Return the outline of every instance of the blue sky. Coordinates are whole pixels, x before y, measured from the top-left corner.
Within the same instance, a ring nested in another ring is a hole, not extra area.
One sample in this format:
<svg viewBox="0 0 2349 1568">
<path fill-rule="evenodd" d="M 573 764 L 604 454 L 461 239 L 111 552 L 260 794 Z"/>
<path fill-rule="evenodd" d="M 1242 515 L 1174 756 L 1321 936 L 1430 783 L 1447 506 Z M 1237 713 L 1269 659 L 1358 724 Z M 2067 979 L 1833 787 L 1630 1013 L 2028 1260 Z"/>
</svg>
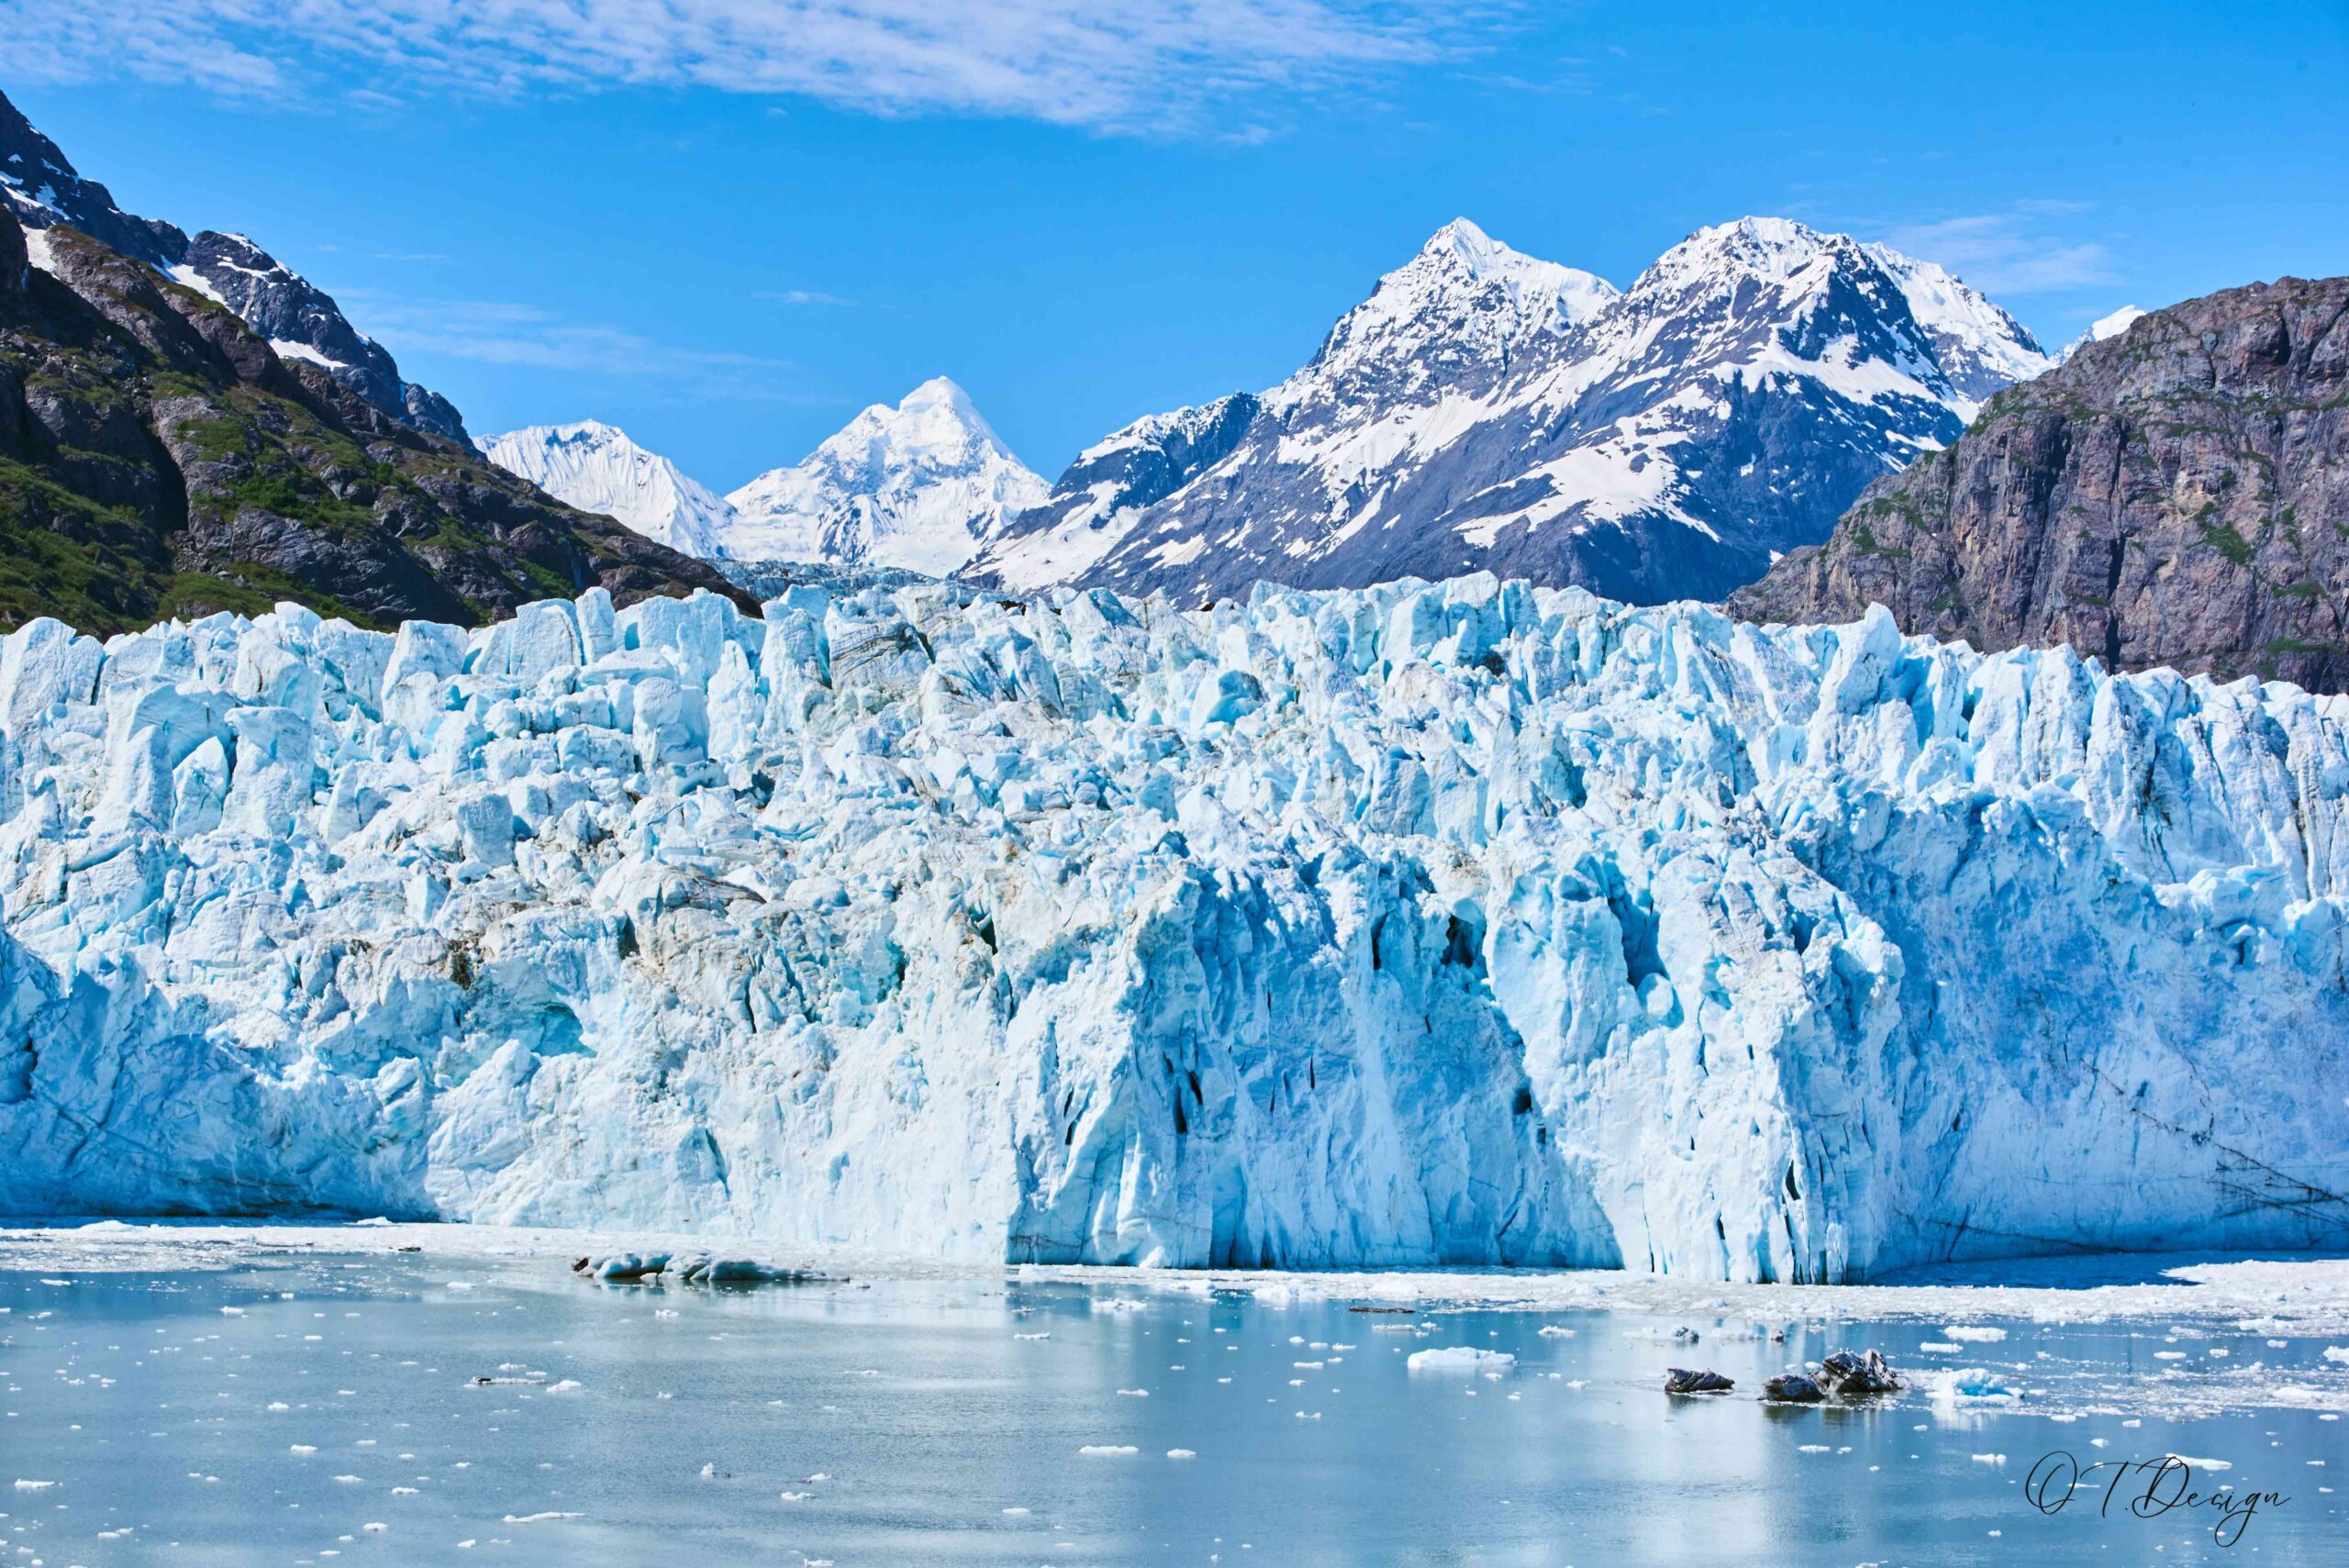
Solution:
<svg viewBox="0 0 2349 1568">
<path fill-rule="evenodd" d="M 803 454 L 861 407 L 941 373 L 961 381 L 1016 451 L 1048 476 L 1097 437 L 1139 415 L 1276 381 L 1311 354 L 1330 323 L 1447 218 L 1464 213 L 1508 243 L 1625 283 L 1694 228 L 1748 213 L 1783 213 L 1944 261 L 2055 345 L 2120 303 L 2154 306 L 2253 279 L 2349 272 L 2349 5 L 1831 6 L 1414 5 L 1389 0 L 1181 0 L 1119 8 L 1058 0 L 806 0 L 789 11 L 754 0 L 238 0 L 171 10 L 136 0 L 17 0 L 0 18 L 0 86 L 129 208 L 196 228 L 239 228 L 319 283 L 483 432 L 589 416 L 613 421 L 721 490 Z"/>
</svg>

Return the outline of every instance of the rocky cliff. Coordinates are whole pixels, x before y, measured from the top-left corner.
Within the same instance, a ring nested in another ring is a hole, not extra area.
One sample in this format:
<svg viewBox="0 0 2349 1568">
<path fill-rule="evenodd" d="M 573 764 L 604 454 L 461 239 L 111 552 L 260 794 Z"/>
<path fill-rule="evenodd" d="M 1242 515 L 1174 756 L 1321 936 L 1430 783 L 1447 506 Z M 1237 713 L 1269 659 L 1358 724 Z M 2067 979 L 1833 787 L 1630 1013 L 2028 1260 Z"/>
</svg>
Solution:
<svg viewBox="0 0 2349 1568">
<path fill-rule="evenodd" d="M 2349 690 L 2349 279 L 2285 280 L 2214 294 L 2139 317 L 2112 338 L 2084 343 L 2063 367 L 1998 395 L 1956 443 L 1869 487 L 1822 546 L 1794 551 L 1731 603 L 1737 614 L 1780 621 L 1836 621 L 1881 602 L 1908 632 L 1962 639 L 1984 650 L 2066 642 L 2121 669 L 2170 666 L 2186 672 L 2287 679 L 2321 692 Z"/>
<path fill-rule="evenodd" d="M 426 616 L 473 625 L 532 600 L 603 585 L 623 601 L 703 587 L 730 592 L 714 571 L 602 517 L 569 510 L 464 448 L 395 420 L 316 362 L 283 357 L 225 306 L 62 224 L 28 235 L 0 219 L 0 625 L 58 613 L 99 634 L 220 609 L 258 613 L 284 598 L 368 626 Z"/>
</svg>

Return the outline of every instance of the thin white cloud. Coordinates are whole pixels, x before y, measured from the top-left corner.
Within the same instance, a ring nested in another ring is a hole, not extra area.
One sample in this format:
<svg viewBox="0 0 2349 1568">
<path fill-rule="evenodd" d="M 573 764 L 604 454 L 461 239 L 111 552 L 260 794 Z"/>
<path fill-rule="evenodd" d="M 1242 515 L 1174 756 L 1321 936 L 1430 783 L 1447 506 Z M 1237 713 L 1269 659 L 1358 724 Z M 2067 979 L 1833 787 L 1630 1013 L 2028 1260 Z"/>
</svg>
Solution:
<svg viewBox="0 0 2349 1568">
<path fill-rule="evenodd" d="M 740 397 L 796 397 L 800 371 L 785 361 L 736 351 L 707 350 L 665 343 L 621 328 L 573 323 L 539 306 L 511 302 L 455 298 L 407 298 L 364 290 L 347 290 L 343 303 L 404 363 L 436 356 L 480 362 L 667 383 L 674 386 Z"/>
<path fill-rule="evenodd" d="M 2020 202 L 2011 211 L 1892 225 L 1880 237 L 1898 250 L 1942 264 L 1976 288 L 1994 296 L 2047 293 L 2106 285 L 2121 281 L 2109 249 L 2102 243 L 2047 232 L 2043 220 L 2085 212 L 2087 204 L 2050 201 Z"/>
<path fill-rule="evenodd" d="M 851 305 L 854 302 L 846 298 L 818 291 L 796 288 L 777 291 L 757 291 L 753 297 L 771 302 L 797 306 L 829 306 Z"/>
<path fill-rule="evenodd" d="M 623 85 L 703 86 L 740 93 L 798 95 L 879 114 L 944 112 L 1013 117 L 1117 132 L 1215 129 L 1215 104 L 1264 91 L 1314 91 L 1413 63 L 1468 53 L 1512 0 L 1463 7 L 1431 0 L 209 0 L 193 6 L 143 0 L 13 0 L 0 6 L 0 52 L 13 78 L 55 83 L 131 76 L 236 95 L 306 94 L 340 65 L 370 70 L 364 93 L 503 95 L 545 88 L 584 90 Z"/>
</svg>

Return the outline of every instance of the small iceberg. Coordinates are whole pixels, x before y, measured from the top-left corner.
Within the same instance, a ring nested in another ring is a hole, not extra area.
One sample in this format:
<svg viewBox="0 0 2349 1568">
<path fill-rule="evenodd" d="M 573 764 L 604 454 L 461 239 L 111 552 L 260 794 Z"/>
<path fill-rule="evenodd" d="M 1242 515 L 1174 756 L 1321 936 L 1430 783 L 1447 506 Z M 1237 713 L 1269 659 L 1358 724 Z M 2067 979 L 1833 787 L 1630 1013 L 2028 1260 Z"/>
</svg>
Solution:
<svg viewBox="0 0 2349 1568">
<path fill-rule="evenodd" d="M 1420 1351 L 1408 1355 L 1406 1364 L 1409 1371 L 1472 1372 L 1494 1370 L 1515 1365 L 1517 1358 L 1509 1352 L 1464 1346 L 1453 1346 Z"/>
</svg>

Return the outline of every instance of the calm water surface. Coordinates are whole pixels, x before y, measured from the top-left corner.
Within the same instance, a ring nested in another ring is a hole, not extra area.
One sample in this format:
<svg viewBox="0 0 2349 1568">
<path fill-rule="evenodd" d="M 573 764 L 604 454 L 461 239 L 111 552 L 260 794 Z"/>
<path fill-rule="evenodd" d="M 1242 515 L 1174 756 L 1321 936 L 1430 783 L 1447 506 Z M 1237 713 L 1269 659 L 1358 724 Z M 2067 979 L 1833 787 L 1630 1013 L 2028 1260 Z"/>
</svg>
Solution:
<svg viewBox="0 0 2349 1568">
<path fill-rule="evenodd" d="M 1351 1312 L 1346 1305 L 987 1280 L 720 1290 L 590 1286 L 551 1263 L 378 1256 L 269 1259 L 217 1273 L 0 1276 L 0 1564 L 635 1564 L 677 1556 L 789 1564 L 1685 1564 L 2349 1562 L 2336 1479 L 2349 1479 L 2349 1424 L 2298 1409 L 2206 1409 L 2245 1379 L 2330 1375 L 2318 1344 L 2131 1323 L 2066 1328 L 2009 1322 L 2006 1340 L 1952 1344 L 1933 1324 L 1761 1324 L 1606 1313 Z M 1987 1366 L 2032 1393 L 2022 1413 L 1966 1410 L 1917 1393 L 1866 1409 L 1777 1409 L 1748 1397 L 1766 1374 L 1847 1344 L 1881 1347 L 1901 1369 Z M 2094 1478 L 2061 1515 L 2043 1517 L 2023 1496 L 2032 1462 L 2057 1448 L 2094 1461 L 2188 1455 L 2198 1487 L 2284 1492 L 2222 1549 L 2210 1510 L 2099 1518 Z M 1512 1351 L 1518 1364 L 1497 1376 L 1407 1371 L 1408 1352 L 1448 1344 Z M 1657 1385 L 1669 1364 L 1709 1365 L 1741 1384 L 1727 1398 L 1668 1399 Z"/>
</svg>

